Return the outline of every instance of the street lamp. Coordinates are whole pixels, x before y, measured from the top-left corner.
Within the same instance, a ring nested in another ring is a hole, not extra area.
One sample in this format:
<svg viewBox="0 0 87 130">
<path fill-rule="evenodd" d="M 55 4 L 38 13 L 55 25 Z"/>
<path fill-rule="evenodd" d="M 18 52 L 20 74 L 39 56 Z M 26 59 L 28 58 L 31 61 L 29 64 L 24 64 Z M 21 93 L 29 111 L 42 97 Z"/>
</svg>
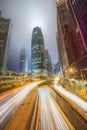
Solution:
<svg viewBox="0 0 87 130">
<path fill-rule="evenodd" d="M 68 73 L 71 74 L 75 73 L 74 72 L 74 68 L 73 67 L 69 67 L 68 69 Z"/>
</svg>

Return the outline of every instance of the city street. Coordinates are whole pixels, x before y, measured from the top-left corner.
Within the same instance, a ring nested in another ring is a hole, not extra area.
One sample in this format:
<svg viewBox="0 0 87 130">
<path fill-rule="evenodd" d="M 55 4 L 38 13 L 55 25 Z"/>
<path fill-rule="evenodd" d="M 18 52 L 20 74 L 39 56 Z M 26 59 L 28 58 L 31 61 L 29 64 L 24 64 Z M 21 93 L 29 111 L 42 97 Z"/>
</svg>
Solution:
<svg viewBox="0 0 87 130">
<path fill-rule="evenodd" d="M 52 88 L 49 84 L 48 86 L 46 81 L 40 81 L 32 83 L 28 86 L 24 87 L 24 86 L 19 89 L 17 91 L 7 94 L 9 92 L 6 92 L 7 96 L 8 97 L 2 98 L 2 99 L 0 103 L 0 130 L 2 130 L 5 126 L 5 130 L 20 130 L 18 129 L 25 130 L 49 130 L 74 130 L 76 126 L 76 128 L 80 128 L 80 124 L 81 125 L 81 129 L 80 130 L 84 128 L 85 128 L 86 117 L 85 113 L 87 112 L 87 105 L 86 101 L 83 100 L 74 94 L 71 93 L 61 86 L 58 85 L 58 81 L 56 80 L 53 82 L 54 84 Z M 74 115 L 74 119 L 75 117 L 77 122 L 78 120 L 78 116 L 75 114 L 71 115 L 67 115 L 67 111 L 69 113 L 71 113 L 72 110 L 78 112 L 78 114 L 82 114 L 80 116 L 80 118 L 82 118 L 80 122 L 78 122 L 78 126 L 74 121 L 72 116 Z M 35 86 L 37 86 L 35 91 L 33 91 L 37 94 L 33 95 L 31 92 L 34 88 L 35 90 Z M 69 102 L 66 102 L 65 98 L 63 97 L 66 97 Z M 24 102 L 24 99 L 26 99 L 26 103 L 22 103 Z M 83 124 L 83 116 L 85 121 Z M 29 95 L 31 95 L 31 98 L 28 98 Z M 30 105 L 32 107 L 29 107 L 29 103 Z M 65 110 L 65 114 L 63 111 L 63 110 Z M 26 105 L 21 105 L 21 104 L 25 104 Z M 62 95 L 61 97 L 59 96 Z M 67 117 L 70 116 L 69 118 Z M 11 119 L 10 121 L 8 120 Z M 72 124 L 70 123 L 73 122 Z M 82 103 L 82 107 L 81 105 Z M 73 104 L 73 108 L 72 106 Z"/>
<path fill-rule="evenodd" d="M 17 0 L 19 1 L 11 0 L 0 0 L 0 130 L 87 130 L 87 0 L 29 0 Z"/>
</svg>

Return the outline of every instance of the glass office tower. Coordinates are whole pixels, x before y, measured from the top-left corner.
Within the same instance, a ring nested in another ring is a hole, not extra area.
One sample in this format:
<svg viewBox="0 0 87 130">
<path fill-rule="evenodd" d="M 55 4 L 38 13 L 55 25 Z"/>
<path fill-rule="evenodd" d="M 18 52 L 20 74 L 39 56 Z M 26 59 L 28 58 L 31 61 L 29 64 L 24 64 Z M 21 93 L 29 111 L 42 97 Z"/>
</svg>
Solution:
<svg viewBox="0 0 87 130">
<path fill-rule="evenodd" d="M 38 74 L 43 73 L 45 69 L 44 56 L 44 51 L 45 47 L 44 44 L 44 40 L 42 32 L 40 27 L 36 27 L 33 29 L 32 36 L 31 51 L 31 66 L 32 74 Z"/>
</svg>

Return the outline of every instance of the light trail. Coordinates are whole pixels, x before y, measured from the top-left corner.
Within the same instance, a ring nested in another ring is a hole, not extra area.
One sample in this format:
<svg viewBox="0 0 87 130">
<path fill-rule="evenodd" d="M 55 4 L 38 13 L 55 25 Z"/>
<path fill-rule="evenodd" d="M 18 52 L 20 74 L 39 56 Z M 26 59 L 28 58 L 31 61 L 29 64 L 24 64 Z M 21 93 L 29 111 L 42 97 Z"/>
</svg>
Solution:
<svg viewBox="0 0 87 130">
<path fill-rule="evenodd" d="M 39 90 L 38 94 L 39 92 L 40 107 L 40 130 L 70 130 L 70 129 L 67 124 L 63 117 L 62 116 L 56 105 L 52 99 L 51 95 L 50 94 L 50 89 L 48 88 L 42 88 L 44 89 L 39 89 Z"/>
<path fill-rule="evenodd" d="M 9 98 L 11 96 L 24 88 L 26 87 L 24 86 L 16 88 L 15 88 L 1 93 L 0 96 L 0 103 L 4 101 L 5 99 L 6 101 L 8 97 Z"/>
<path fill-rule="evenodd" d="M 68 98 L 72 101 L 82 109 L 87 112 L 87 102 L 86 101 L 82 99 L 78 96 L 74 94 L 69 92 L 62 87 L 63 86 L 58 86 L 57 83 L 59 82 L 55 81 L 54 87 L 62 94 Z"/>
<path fill-rule="evenodd" d="M 21 90 L 16 93 L 14 93 L 16 94 L 12 96 L 14 97 L 12 97 L 5 102 L 1 103 L 0 106 L 0 129 L 2 129 L 4 125 L 4 122 L 8 121 L 9 119 L 12 115 L 13 113 L 14 115 L 14 113 L 23 101 L 29 93 L 39 82 L 37 82 L 32 84 L 28 86 L 26 86 L 26 87 L 21 89 Z"/>
<path fill-rule="evenodd" d="M 0 96 L 0 102 L 4 99 L 11 95 L 12 93 L 13 92 L 10 92 L 2 94 Z"/>
<path fill-rule="evenodd" d="M 23 87 L 12 89 L 4 92 L 0 94 L 0 105 L 1 103 L 2 102 L 8 99 L 8 98 L 12 98 L 10 97 L 14 95 L 12 94 L 14 94 L 21 90 L 24 86 Z"/>
</svg>

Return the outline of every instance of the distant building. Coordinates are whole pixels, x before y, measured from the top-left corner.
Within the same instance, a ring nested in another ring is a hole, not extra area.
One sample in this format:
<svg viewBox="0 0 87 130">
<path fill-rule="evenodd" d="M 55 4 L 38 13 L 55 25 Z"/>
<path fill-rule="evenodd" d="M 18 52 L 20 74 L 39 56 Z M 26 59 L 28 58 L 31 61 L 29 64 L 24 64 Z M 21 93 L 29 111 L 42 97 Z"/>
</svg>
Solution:
<svg viewBox="0 0 87 130">
<path fill-rule="evenodd" d="M 33 29 L 32 36 L 31 51 L 31 69 L 32 67 L 31 71 L 32 69 L 32 74 L 37 74 L 44 73 L 45 69 L 44 62 L 44 48 L 45 50 L 44 41 L 43 35 L 41 29 L 42 28 L 36 27 Z"/>
<path fill-rule="evenodd" d="M 49 54 L 48 50 L 44 50 L 44 60 L 45 70 L 48 75 L 52 74 L 52 69 L 51 58 Z"/>
<path fill-rule="evenodd" d="M 49 54 L 49 73 L 50 75 L 53 74 L 53 70 L 52 65 L 51 56 Z"/>
<path fill-rule="evenodd" d="M 28 72 L 28 50 L 25 48 L 21 48 L 20 55 L 20 70 L 19 68 L 20 72 Z"/>
<path fill-rule="evenodd" d="M 51 60 L 48 50 L 45 50 L 44 40 L 43 35 L 41 29 L 42 28 L 36 27 L 33 29 L 32 36 L 31 51 L 31 65 L 32 75 L 47 75 L 51 74 L 52 68 L 51 64 Z"/>
<path fill-rule="evenodd" d="M 55 64 L 54 73 L 55 74 L 61 74 L 61 70 L 60 63 L 56 63 L 58 64 Z"/>
<path fill-rule="evenodd" d="M 7 69 L 6 74 L 8 76 L 17 76 L 19 74 L 17 72 L 13 70 Z"/>
<path fill-rule="evenodd" d="M 8 55 L 10 43 L 11 29 L 10 19 L 8 19 L 2 18 L 1 13 L 0 11 L 0 74 L 1 72 L 4 76 L 5 75 L 7 67 Z"/>
</svg>

